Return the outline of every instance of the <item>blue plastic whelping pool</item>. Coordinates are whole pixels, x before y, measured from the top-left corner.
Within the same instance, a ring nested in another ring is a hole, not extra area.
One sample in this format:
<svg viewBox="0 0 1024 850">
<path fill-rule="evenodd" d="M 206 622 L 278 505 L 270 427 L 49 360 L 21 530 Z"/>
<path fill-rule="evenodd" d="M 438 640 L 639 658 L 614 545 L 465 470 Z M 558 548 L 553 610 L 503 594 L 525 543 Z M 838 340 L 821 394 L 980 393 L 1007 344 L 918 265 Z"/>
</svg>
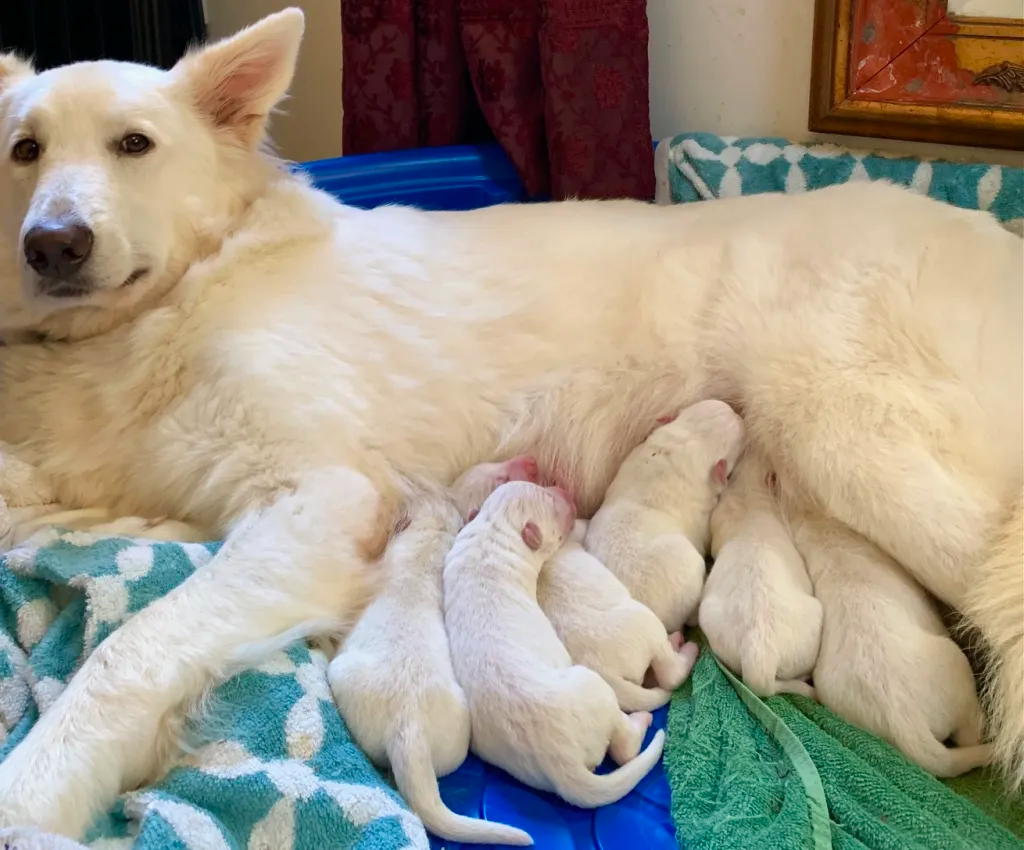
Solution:
<svg viewBox="0 0 1024 850">
<path fill-rule="evenodd" d="M 678 850 L 670 815 L 669 787 L 660 763 L 631 793 L 618 803 L 595 810 L 578 809 L 551 795 L 528 788 L 501 771 L 471 756 L 457 771 L 439 782 L 444 802 L 457 813 L 513 825 L 529 832 L 540 850 Z M 299 166 L 310 174 L 319 186 L 348 204 L 365 208 L 394 203 L 436 210 L 463 210 L 526 199 L 514 168 L 498 147 L 460 146 L 347 157 L 309 163 Z M 656 729 L 665 727 L 667 708 L 655 712 L 655 721 L 644 743 L 649 743 Z M 479 847 L 444 841 L 431 837 L 434 850 Z"/>
<path fill-rule="evenodd" d="M 309 173 L 319 187 L 332 193 L 346 204 L 366 208 L 389 204 L 400 204 L 434 210 L 467 210 L 496 204 L 526 200 L 524 189 L 515 169 L 498 145 L 430 148 L 336 158 L 306 163 L 298 167 Z"/>
</svg>

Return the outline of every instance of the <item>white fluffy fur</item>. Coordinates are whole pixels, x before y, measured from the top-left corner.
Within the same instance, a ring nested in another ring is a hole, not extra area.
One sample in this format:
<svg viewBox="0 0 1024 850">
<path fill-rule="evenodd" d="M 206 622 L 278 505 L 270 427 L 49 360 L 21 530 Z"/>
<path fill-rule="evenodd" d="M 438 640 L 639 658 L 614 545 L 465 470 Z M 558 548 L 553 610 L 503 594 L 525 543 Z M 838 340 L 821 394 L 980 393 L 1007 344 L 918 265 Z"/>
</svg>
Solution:
<svg viewBox="0 0 1024 850">
<path fill-rule="evenodd" d="M 557 551 L 572 530 L 575 510 L 563 493 L 526 483 L 510 483 L 499 488 L 485 503 L 478 516 L 462 530 L 446 560 L 444 571 L 444 606 L 453 666 L 468 699 L 472 724 L 472 751 L 530 786 L 556 793 L 576 806 L 593 807 L 614 802 L 629 792 L 647 773 L 661 755 L 664 735 L 661 729 L 647 749 L 640 753 L 643 737 L 653 718 L 647 712 L 624 715 L 610 686 L 595 671 L 575 665 L 536 601 L 538 576 L 545 562 Z M 592 773 L 608 752 L 622 767 L 605 776 Z"/>
<path fill-rule="evenodd" d="M 483 464 L 467 472 L 453 487 L 448 498 L 425 499 L 413 507 L 408 526 L 393 538 L 383 555 L 384 588 L 367 609 L 328 668 L 328 678 L 339 709 L 357 743 L 378 766 L 391 765 L 399 790 L 430 831 L 448 841 L 529 845 L 533 840 L 523 830 L 456 815 L 441 800 L 436 777 L 448 774 L 461 765 L 468 752 L 471 733 L 469 707 L 452 667 L 442 608 L 442 574 L 445 559 L 463 522 L 460 509 L 468 513 L 479 509 L 488 493 L 520 472 L 523 463 Z"/>
<path fill-rule="evenodd" d="M 960 607 L 983 570 L 990 576 L 968 610 L 1006 623 L 1021 607 L 1012 572 L 1020 569 L 1019 549 L 989 547 L 1018 528 L 1022 474 L 1022 339 L 1024 243 L 984 213 L 964 211 L 883 184 L 855 183 L 798 196 L 769 195 L 668 208 L 628 202 L 516 205 L 462 213 L 348 209 L 294 177 L 256 147 L 270 102 L 290 81 L 303 18 L 294 9 L 271 18 L 168 72 L 117 63 L 85 64 L 38 73 L 6 56 L 0 64 L 0 153 L 31 132 L 43 141 L 40 160 L 25 166 L 0 155 L 0 332 L 11 345 L 0 348 L 0 437 L 40 470 L 65 508 L 104 507 L 123 515 L 168 516 L 232 535 L 217 557 L 168 597 L 148 607 L 104 642 L 50 711 L 0 767 L 0 824 L 24 823 L 78 836 L 115 795 L 160 765 L 163 724 L 257 645 L 309 620 L 357 613 L 384 535 L 415 481 L 443 486 L 476 462 L 532 451 L 589 515 L 620 463 L 660 414 L 709 397 L 735 403 L 778 474 L 802 497 L 880 546 L 935 594 Z M 75 303 L 42 298 L 19 250 L 22 228 L 58 207 L 76 211 L 97 234 L 89 272 L 96 294 Z M 1021 685 L 1020 638 L 1012 626 L 988 634 L 1002 662 L 993 692 L 1006 754 L 1020 753 L 1024 724 L 1013 700 Z M 119 134 L 142 128 L 156 143 L 143 157 L 125 159 L 113 151 Z M 126 289 L 123 276 L 143 265 L 150 272 Z"/>
<path fill-rule="evenodd" d="M 660 620 L 652 611 L 631 597 L 627 588 L 599 561 L 582 547 L 588 524 L 583 520 L 577 520 L 572 534 L 542 569 L 537 588 L 538 603 L 574 662 L 597 672 L 612 688 L 624 712 L 651 711 L 664 705 L 689 674 L 697 657 L 697 646 L 693 643 L 682 644 L 682 634 L 675 633 L 671 640 Z M 658 687 L 644 687 L 644 679 L 650 668 Z"/>
<path fill-rule="evenodd" d="M 709 399 L 686 408 L 672 421 L 659 427 L 624 460 L 586 534 L 585 545 L 628 589 L 632 597 L 654 611 L 669 632 L 678 631 L 697 610 L 704 581 L 710 515 L 743 448 L 742 419 L 724 402 Z M 720 479 L 716 479 L 715 467 L 720 461 L 725 464 Z"/>
<path fill-rule="evenodd" d="M 825 614 L 819 657 L 813 675 L 819 701 L 845 719 L 884 738 L 921 767 L 939 777 L 955 776 L 992 761 L 993 746 L 981 743 L 985 723 L 968 658 L 949 637 L 929 595 L 891 559 L 872 544 L 831 520 L 805 518 L 795 520 L 794 531 Z M 951 737 L 957 746 L 949 749 L 942 743 Z"/>
<path fill-rule="evenodd" d="M 814 593 L 805 565 L 793 542 L 766 478 L 774 473 L 755 449 L 747 449 L 711 518 L 711 552 L 715 561 L 705 585 L 699 611 L 699 624 L 714 652 L 730 668 L 741 675 L 748 686 L 761 697 L 791 691 L 814 698 L 814 691 L 806 682 L 817 660 L 822 629 L 822 608 Z"/>
</svg>

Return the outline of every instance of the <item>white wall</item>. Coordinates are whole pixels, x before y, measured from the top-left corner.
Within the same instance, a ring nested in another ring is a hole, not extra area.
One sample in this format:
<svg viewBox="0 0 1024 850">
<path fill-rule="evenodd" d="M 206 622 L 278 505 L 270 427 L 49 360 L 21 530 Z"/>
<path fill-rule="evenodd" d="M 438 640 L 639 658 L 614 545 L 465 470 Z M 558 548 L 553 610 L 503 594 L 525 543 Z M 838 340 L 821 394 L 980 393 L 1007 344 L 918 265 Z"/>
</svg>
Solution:
<svg viewBox="0 0 1024 850">
<path fill-rule="evenodd" d="M 224 37 L 270 13 L 292 5 L 299 5 L 306 14 L 306 27 L 303 45 L 289 99 L 282 104 L 281 113 L 272 118 L 271 131 L 282 156 L 299 161 L 339 156 L 342 148 L 342 45 L 340 0 L 212 0 L 204 0 L 210 40 Z"/>
<path fill-rule="evenodd" d="M 800 141 L 811 138 L 807 125 L 814 0 L 647 0 L 650 29 L 651 119 L 655 139 L 681 132 L 704 131 L 737 135 L 778 135 Z M 851 137 L 822 136 L 818 137 L 855 147 L 891 150 L 957 159 L 978 159 L 1024 166 L 1023 153 Z"/>
</svg>

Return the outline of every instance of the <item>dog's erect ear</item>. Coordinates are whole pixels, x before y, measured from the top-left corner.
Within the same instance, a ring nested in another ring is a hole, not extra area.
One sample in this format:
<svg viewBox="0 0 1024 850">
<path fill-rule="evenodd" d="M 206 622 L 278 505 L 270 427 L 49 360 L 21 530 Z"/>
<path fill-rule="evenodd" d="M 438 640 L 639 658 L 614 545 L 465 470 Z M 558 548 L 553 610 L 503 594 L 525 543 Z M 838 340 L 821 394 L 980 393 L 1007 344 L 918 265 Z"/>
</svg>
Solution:
<svg viewBox="0 0 1024 850">
<path fill-rule="evenodd" d="M 719 459 L 716 463 L 712 471 L 712 478 L 717 484 L 724 488 L 728 482 L 728 464 L 726 459 Z"/>
<path fill-rule="evenodd" d="M 532 522 L 527 522 L 523 528 L 522 533 L 522 538 L 527 547 L 533 551 L 539 550 L 543 542 L 543 535 L 538 526 Z"/>
<path fill-rule="evenodd" d="M 216 127 L 244 146 L 252 148 L 260 142 L 269 113 L 286 92 L 291 82 L 304 29 L 304 15 L 299 8 L 289 8 L 265 18 L 233 36 L 197 50 L 184 57 L 171 72 L 197 107 Z"/>
<path fill-rule="evenodd" d="M 0 53 L 0 91 L 4 90 L 8 84 L 18 79 L 33 75 L 34 70 L 30 62 L 24 60 L 12 53 Z"/>
</svg>

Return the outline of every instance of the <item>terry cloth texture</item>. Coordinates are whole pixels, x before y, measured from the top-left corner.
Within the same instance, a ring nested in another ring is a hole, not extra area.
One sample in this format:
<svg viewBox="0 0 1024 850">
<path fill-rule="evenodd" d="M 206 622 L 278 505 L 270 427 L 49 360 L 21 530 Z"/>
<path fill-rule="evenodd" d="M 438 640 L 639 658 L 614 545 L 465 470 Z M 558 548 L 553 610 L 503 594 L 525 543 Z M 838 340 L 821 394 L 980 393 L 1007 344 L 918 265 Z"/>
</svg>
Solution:
<svg viewBox="0 0 1024 850">
<path fill-rule="evenodd" d="M 333 702 L 326 680 L 326 658 L 298 643 L 270 657 L 261 666 L 230 679 L 215 690 L 198 727 L 187 730 L 192 749 L 158 784 L 122 796 L 110 813 L 96 823 L 85 841 L 94 850 L 115 850 L 132 847 L 142 850 L 390 850 L 429 847 L 423 826 L 373 768 L 349 736 Z M 152 600 L 169 592 L 213 556 L 219 545 L 180 544 L 96 536 L 81 532 L 44 531 L 0 560 L 0 761 L 25 735 L 42 711 L 53 703 L 82 661 L 104 638 Z M 61 848 L 58 838 L 0 835 L 14 847 Z"/>
</svg>

